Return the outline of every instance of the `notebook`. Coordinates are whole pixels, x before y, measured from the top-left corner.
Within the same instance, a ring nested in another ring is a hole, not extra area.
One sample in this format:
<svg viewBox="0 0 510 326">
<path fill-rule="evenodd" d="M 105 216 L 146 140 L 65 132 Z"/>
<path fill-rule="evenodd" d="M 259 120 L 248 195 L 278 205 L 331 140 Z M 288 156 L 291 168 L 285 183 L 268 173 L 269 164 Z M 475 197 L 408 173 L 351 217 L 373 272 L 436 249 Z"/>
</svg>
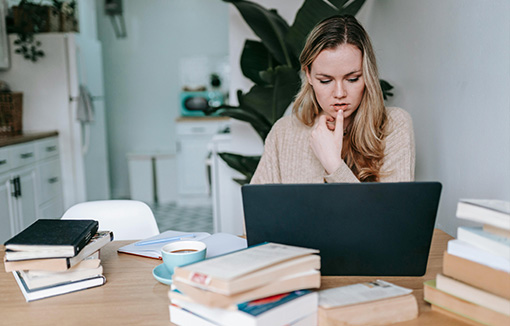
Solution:
<svg viewBox="0 0 510 326">
<path fill-rule="evenodd" d="M 349 184 L 345 183 L 244 185 L 242 191 L 247 241 L 249 246 L 264 242 L 273 242 L 311 248 L 320 250 L 322 275 L 395 276 L 420 276 L 425 274 L 429 252 L 442 186 L 437 182 L 404 182 L 402 183 L 367 183 Z"/>
</svg>

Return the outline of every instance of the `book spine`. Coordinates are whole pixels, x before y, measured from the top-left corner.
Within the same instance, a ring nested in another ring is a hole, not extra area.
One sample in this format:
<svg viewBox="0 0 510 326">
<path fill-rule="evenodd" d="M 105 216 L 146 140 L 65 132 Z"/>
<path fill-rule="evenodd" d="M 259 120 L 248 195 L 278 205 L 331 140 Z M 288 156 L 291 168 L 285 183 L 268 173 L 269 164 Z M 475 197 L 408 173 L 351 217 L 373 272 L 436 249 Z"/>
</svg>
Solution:
<svg viewBox="0 0 510 326">
<path fill-rule="evenodd" d="M 491 235 L 486 232 L 474 228 L 462 227 L 458 227 L 457 238 L 462 241 L 469 243 L 479 248 L 490 252 L 494 254 L 504 258 L 510 261 L 510 246 L 504 241 L 498 241 L 503 238 L 497 236 L 491 237 Z"/>
<path fill-rule="evenodd" d="M 97 222 L 92 225 L 91 229 L 88 230 L 84 237 L 81 238 L 80 242 L 75 245 L 74 250 L 74 256 L 78 254 L 87 244 L 96 233 L 98 229 L 98 224 Z"/>
<path fill-rule="evenodd" d="M 443 272 L 445 275 L 469 284 L 499 296 L 510 299 L 510 273 L 509 273 L 492 268 L 485 265 L 444 252 L 443 261 Z"/>
<path fill-rule="evenodd" d="M 437 289 L 435 285 L 435 280 L 425 282 L 424 289 L 424 300 L 434 305 L 465 317 L 487 325 L 506 326 L 510 324 L 510 317 L 489 309 L 469 302 L 453 296 Z"/>
</svg>

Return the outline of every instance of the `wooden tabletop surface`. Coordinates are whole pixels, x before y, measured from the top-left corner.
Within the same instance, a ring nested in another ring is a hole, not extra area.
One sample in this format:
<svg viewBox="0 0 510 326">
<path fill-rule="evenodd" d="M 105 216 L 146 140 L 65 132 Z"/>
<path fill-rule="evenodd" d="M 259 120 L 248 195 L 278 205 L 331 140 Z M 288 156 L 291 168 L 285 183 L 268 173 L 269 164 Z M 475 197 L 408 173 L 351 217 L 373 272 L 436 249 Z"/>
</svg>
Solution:
<svg viewBox="0 0 510 326">
<path fill-rule="evenodd" d="M 114 241 L 101 250 L 101 258 L 107 283 L 99 287 L 27 303 L 24 298 L 12 274 L 4 272 L 3 261 L 0 270 L 0 325 L 88 325 L 92 324 L 109 325 L 171 325 L 169 321 L 169 300 L 167 294 L 169 286 L 160 283 L 153 278 L 152 269 L 162 261 L 125 254 L 118 254 L 115 250 L 131 241 Z M 433 237 L 427 272 L 424 277 L 383 277 L 379 278 L 412 289 L 418 300 L 420 313 L 419 318 L 397 325 L 466 325 L 461 322 L 431 311 L 430 307 L 423 299 L 423 282 L 433 278 L 442 270 L 442 256 L 451 237 L 444 232 L 436 229 Z M 328 276 L 322 278 L 322 289 L 378 279 L 376 277 L 350 277 Z M 4 256 L 4 247 L 0 245 L 0 257 Z"/>
</svg>

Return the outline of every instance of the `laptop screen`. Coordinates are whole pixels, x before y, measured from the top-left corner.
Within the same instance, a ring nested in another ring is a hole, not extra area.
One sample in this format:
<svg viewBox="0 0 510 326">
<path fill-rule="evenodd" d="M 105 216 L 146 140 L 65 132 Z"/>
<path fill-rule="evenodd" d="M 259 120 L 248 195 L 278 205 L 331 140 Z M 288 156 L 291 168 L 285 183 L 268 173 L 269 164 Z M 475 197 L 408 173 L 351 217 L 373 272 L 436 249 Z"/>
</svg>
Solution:
<svg viewBox="0 0 510 326">
<path fill-rule="evenodd" d="M 425 274 L 429 250 L 441 192 L 441 184 L 437 182 L 405 182 L 401 183 L 379 183 L 293 184 L 246 185 L 242 187 L 243 205 L 248 246 L 264 242 L 273 242 L 318 249 L 320 250 L 322 275 L 419 276 Z"/>
</svg>

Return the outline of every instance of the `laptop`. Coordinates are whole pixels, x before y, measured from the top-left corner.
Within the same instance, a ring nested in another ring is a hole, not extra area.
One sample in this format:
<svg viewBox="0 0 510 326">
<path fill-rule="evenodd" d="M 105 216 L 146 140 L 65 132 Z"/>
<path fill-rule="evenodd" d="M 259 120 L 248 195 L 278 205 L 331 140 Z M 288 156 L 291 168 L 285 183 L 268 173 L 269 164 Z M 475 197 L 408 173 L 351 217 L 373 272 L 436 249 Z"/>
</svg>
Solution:
<svg viewBox="0 0 510 326">
<path fill-rule="evenodd" d="M 403 183 L 366 183 L 282 184 L 246 185 L 242 187 L 242 192 L 247 240 L 249 246 L 265 242 L 272 242 L 311 248 L 320 250 L 322 275 L 391 276 L 420 276 L 425 275 L 429 251 L 442 187 L 439 182 L 405 182 Z"/>
</svg>

